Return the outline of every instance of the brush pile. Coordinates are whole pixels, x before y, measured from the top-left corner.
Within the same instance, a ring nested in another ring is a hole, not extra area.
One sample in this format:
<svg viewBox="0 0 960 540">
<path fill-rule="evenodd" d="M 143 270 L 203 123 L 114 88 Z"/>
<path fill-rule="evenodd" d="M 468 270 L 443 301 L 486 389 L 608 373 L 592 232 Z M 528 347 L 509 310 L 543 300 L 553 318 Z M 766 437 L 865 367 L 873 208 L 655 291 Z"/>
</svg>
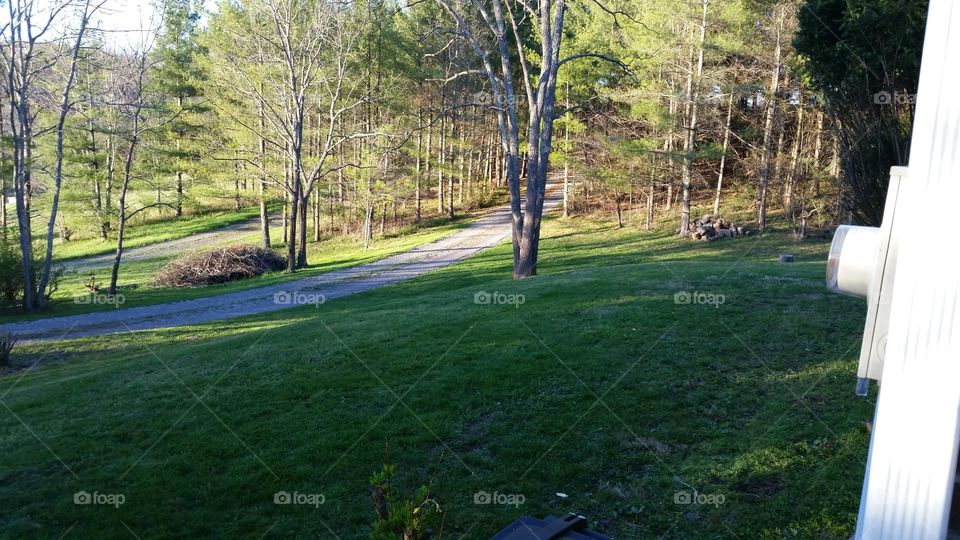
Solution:
<svg viewBox="0 0 960 540">
<path fill-rule="evenodd" d="M 719 239 L 750 235 L 750 231 L 731 222 L 728 222 L 721 218 L 714 219 L 711 215 L 707 215 L 699 219 L 695 219 L 691 225 L 688 233 L 691 238 L 697 240 L 713 241 Z"/>
<path fill-rule="evenodd" d="M 247 245 L 235 245 L 211 251 L 184 256 L 172 261 L 162 268 L 156 277 L 155 284 L 159 286 L 177 288 L 202 286 L 233 281 L 255 277 L 267 272 L 276 271 L 286 268 L 286 259 L 275 251 Z"/>
</svg>

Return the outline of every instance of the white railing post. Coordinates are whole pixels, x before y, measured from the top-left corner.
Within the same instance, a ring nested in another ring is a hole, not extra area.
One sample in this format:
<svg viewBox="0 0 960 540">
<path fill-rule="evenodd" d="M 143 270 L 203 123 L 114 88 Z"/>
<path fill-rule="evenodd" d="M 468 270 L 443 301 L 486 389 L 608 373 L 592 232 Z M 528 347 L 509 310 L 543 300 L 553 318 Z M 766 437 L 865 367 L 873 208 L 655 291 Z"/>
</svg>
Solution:
<svg viewBox="0 0 960 540">
<path fill-rule="evenodd" d="M 861 502 L 856 538 L 943 538 L 946 532 L 956 467 L 960 410 L 960 245 L 951 240 L 958 224 L 952 205 L 960 200 L 960 3 L 952 0 L 930 0 L 909 163 L 909 179 L 901 185 L 896 220 L 889 240 L 897 255 L 880 389 Z"/>
</svg>

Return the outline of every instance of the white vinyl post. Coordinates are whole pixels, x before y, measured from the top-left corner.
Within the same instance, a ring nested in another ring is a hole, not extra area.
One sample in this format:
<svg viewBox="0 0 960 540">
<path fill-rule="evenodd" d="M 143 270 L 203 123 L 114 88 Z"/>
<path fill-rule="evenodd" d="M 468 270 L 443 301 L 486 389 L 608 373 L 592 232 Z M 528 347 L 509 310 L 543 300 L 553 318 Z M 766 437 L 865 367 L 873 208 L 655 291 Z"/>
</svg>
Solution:
<svg viewBox="0 0 960 540">
<path fill-rule="evenodd" d="M 889 323 L 879 393 L 856 534 L 857 539 L 903 538 L 918 539 L 945 537 L 954 480 L 960 413 L 960 260 L 960 243 L 954 240 L 958 222 L 953 205 L 960 201 L 960 3 L 952 0 L 930 0 L 909 161 L 909 177 L 900 188 L 896 220 L 889 242 L 898 255 L 891 293 Z"/>
</svg>

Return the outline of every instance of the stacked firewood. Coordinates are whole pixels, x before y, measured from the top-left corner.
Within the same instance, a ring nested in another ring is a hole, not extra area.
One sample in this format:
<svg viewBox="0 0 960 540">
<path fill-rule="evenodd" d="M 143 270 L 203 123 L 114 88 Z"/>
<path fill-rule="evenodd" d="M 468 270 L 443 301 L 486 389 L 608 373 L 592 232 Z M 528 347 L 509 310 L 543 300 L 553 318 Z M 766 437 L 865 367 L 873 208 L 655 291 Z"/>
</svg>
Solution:
<svg viewBox="0 0 960 540">
<path fill-rule="evenodd" d="M 711 215 L 707 215 L 693 221 L 688 232 L 692 239 L 711 241 L 718 239 L 749 235 L 751 233 L 743 227 L 727 221 L 721 218 L 714 219 Z"/>
</svg>

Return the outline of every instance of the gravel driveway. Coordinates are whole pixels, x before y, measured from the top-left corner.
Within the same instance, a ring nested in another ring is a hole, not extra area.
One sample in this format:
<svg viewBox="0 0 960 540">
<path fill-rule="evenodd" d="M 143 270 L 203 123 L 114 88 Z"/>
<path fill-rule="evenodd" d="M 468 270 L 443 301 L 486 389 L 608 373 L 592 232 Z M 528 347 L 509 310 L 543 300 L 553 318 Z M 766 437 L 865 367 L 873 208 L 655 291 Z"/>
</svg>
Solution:
<svg viewBox="0 0 960 540">
<path fill-rule="evenodd" d="M 187 251 L 194 251 L 199 249 L 216 247 L 224 244 L 243 241 L 246 237 L 250 237 L 252 243 L 259 245 L 259 237 L 250 236 L 260 231 L 260 217 L 251 220 L 227 226 L 211 231 L 196 234 L 177 239 L 126 249 L 123 253 L 122 262 L 126 262 L 178 255 Z M 114 253 L 105 254 L 66 261 L 62 263 L 66 270 L 81 273 L 91 270 L 111 266 L 115 257 Z M 277 219 L 271 218 L 271 226 L 276 226 Z"/>
<path fill-rule="evenodd" d="M 303 279 L 243 291 L 176 302 L 131 308 L 123 308 L 73 316 L 57 317 L 0 326 L 0 332 L 10 332 L 28 340 L 51 340 L 195 324 L 281 310 L 305 304 L 317 303 L 407 280 L 450 265 L 495 245 L 509 237 L 511 216 L 508 206 L 493 211 L 465 228 L 442 239 L 378 261 Z M 551 190 L 546 197 L 544 212 L 557 207 L 562 201 L 562 190 Z M 197 246 L 190 237 L 183 239 L 184 245 Z"/>
</svg>

